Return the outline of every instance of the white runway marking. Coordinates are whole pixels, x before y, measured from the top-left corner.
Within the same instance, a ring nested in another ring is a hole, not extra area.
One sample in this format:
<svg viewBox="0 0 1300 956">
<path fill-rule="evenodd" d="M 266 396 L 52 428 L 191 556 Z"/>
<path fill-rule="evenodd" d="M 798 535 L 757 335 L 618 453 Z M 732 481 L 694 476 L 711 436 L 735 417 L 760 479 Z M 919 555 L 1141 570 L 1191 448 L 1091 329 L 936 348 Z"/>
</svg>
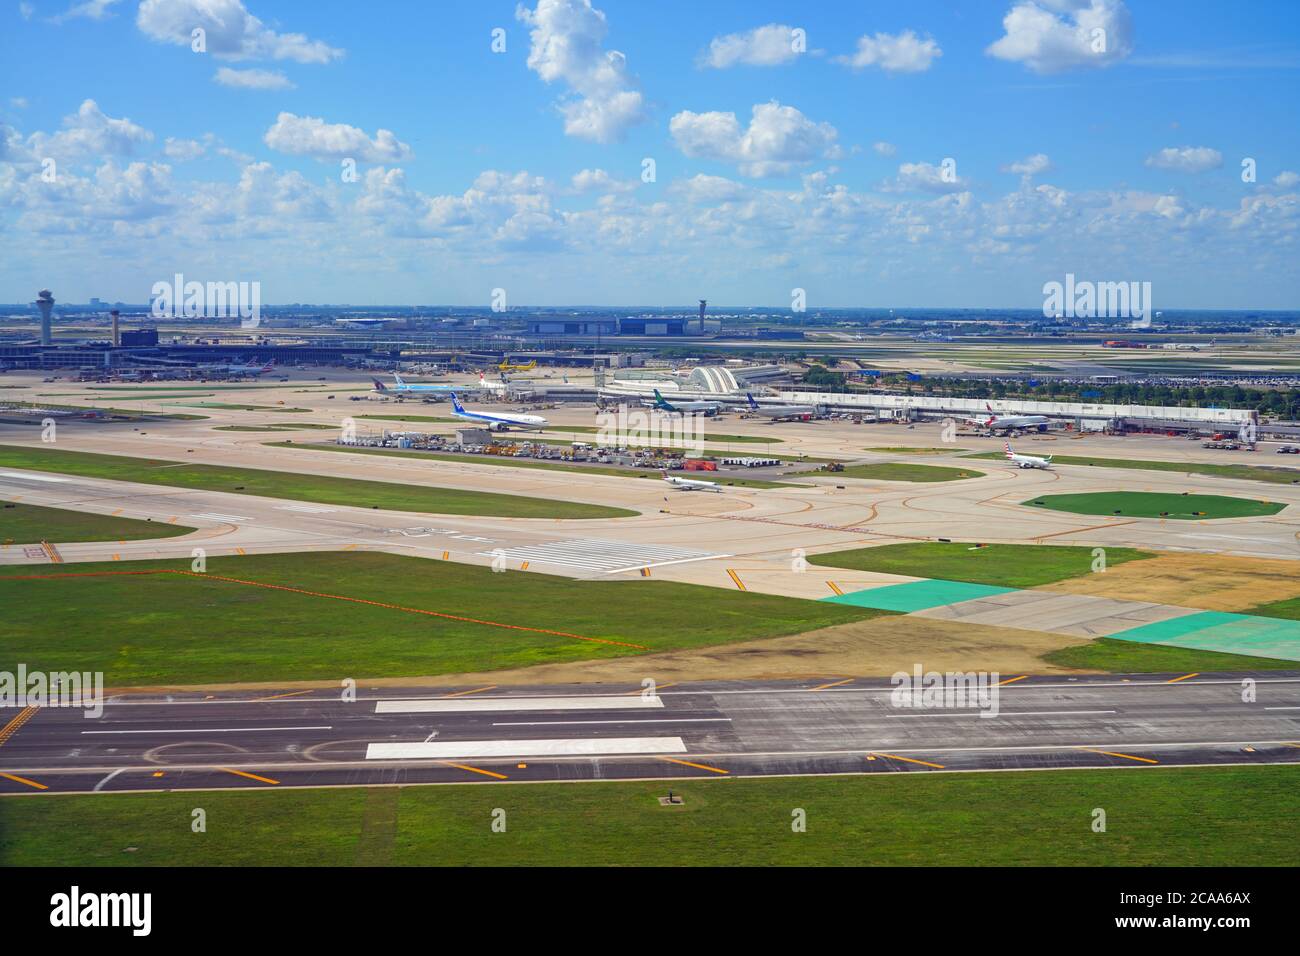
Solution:
<svg viewBox="0 0 1300 956">
<path fill-rule="evenodd" d="M 299 505 L 285 505 L 283 506 L 275 506 L 276 510 L 314 514 L 335 513 L 337 509 Z"/>
<path fill-rule="evenodd" d="M 572 539 L 539 545 L 500 549 L 506 559 L 574 568 L 608 574 L 664 565 L 726 557 L 726 555 L 665 545 L 655 545 L 596 539 Z M 494 552 L 479 552 L 482 556 L 494 557 Z"/>
<path fill-rule="evenodd" d="M 237 516 L 214 513 L 199 513 L 189 515 L 189 517 L 196 518 L 220 521 L 233 522 L 242 522 L 255 520 L 253 518 L 245 516 Z"/>
<path fill-rule="evenodd" d="M 57 483 L 67 482 L 69 479 L 44 475 L 28 474 L 13 472 L 2 472 L 0 477 L 18 479 Z"/>
<path fill-rule="evenodd" d="M 383 700 L 376 703 L 375 713 L 498 712 L 531 711 L 612 710 L 619 710 L 664 707 L 662 699 L 656 696 L 646 700 L 638 695 L 613 697 L 591 696 L 511 698 L 467 698 L 404 700 Z"/>
<path fill-rule="evenodd" d="M 599 755 L 685 753 L 687 748 L 680 737 L 632 737 L 618 738 L 457 741 L 434 742 L 370 743 L 365 757 L 369 760 L 416 759 L 446 759 L 553 756 L 594 756 Z"/>
<path fill-rule="evenodd" d="M 89 730 L 80 732 L 84 735 L 144 734 L 182 733 L 199 736 L 210 733 L 269 732 L 278 731 L 331 730 L 333 726 L 300 726 L 296 727 L 258 727 L 236 728 L 197 728 L 175 729 L 142 729 L 120 730 Z"/>
<path fill-rule="evenodd" d="M 642 719 L 576 721 L 503 722 L 493 722 L 492 726 L 577 726 L 582 725 L 645 724 L 668 723 L 677 724 L 687 722 L 731 722 L 732 718 L 720 717 L 716 718 L 664 718 Z"/>
</svg>

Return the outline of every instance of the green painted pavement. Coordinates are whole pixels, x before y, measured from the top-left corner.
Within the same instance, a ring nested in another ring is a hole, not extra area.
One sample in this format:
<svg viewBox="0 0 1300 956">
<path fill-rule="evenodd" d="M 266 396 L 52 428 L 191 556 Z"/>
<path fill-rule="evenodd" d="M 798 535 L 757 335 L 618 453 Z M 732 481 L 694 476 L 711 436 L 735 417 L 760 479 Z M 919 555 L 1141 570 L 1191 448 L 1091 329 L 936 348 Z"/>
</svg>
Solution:
<svg viewBox="0 0 1300 956">
<path fill-rule="evenodd" d="M 1300 621 L 1221 612 L 1200 612 L 1169 620 L 1158 622 L 1110 635 L 1109 638 L 1188 648 L 1300 661 Z"/>
<path fill-rule="evenodd" d="M 867 589 L 821 599 L 827 602 L 908 613 L 1010 592 L 1017 589 L 935 579 L 925 579 L 916 581 Z"/>
</svg>

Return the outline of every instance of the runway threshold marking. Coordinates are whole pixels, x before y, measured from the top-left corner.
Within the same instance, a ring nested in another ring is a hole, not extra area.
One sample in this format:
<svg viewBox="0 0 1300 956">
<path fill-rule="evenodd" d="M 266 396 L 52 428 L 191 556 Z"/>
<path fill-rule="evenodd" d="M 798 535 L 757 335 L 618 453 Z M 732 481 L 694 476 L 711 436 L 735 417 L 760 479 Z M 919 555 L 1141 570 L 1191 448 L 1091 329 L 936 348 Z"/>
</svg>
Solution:
<svg viewBox="0 0 1300 956">
<path fill-rule="evenodd" d="M 836 595 L 841 596 L 844 594 L 843 590 L 832 581 L 827 581 L 827 583 L 830 588 Z"/>
<path fill-rule="evenodd" d="M 1003 680 L 998 682 L 995 686 L 1001 686 L 1017 682 L 1022 680 L 1027 679 L 1028 675 L 1022 675 L 1016 677 Z"/>
<path fill-rule="evenodd" d="M 144 570 L 85 572 L 71 572 L 62 574 L 22 575 L 9 576 L 8 580 L 43 580 L 67 577 L 91 577 L 115 575 L 148 575 L 171 574 L 245 585 L 327 599 L 338 600 L 381 608 L 506 629 L 557 636 L 582 641 L 649 651 L 649 647 L 634 643 L 585 636 L 558 630 L 499 622 L 346 596 L 211 574 L 175 569 L 152 569 Z"/>
<path fill-rule="evenodd" d="M 494 689 L 499 685 L 488 685 L 485 686 L 463 691 L 440 695 L 444 698 L 453 698 Z"/>
<path fill-rule="evenodd" d="M 35 705 L 29 705 L 21 711 L 2 728 L 0 728 L 0 747 L 11 737 L 27 722 L 34 716 L 39 707 Z"/>
<path fill-rule="evenodd" d="M 1152 764 L 1157 764 L 1160 762 L 1154 759 L 1137 756 L 1121 753 L 1098 750 L 1084 747 L 1078 749 L 1098 754 L 1122 758 Z"/>
<path fill-rule="evenodd" d="M 678 759 L 664 756 L 661 756 L 657 759 L 711 772 L 722 775 L 727 775 L 730 771 L 706 765 Z"/>
<path fill-rule="evenodd" d="M 824 684 L 808 689 L 811 691 L 819 691 L 830 688 L 844 685 L 850 683 L 856 679 L 854 678 L 850 678 Z"/>
<path fill-rule="evenodd" d="M 44 785 L 32 780 L 19 776 L 6 773 L 0 772 L 1 777 L 26 785 L 39 790 L 47 790 L 48 786 Z"/>
<path fill-rule="evenodd" d="M 1198 672 L 1188 674 L 1166 681 L 1166 683 L 1172 684 L 1198 676 L 1199 676 L 1199 672 Z"/>
<path fill-rule="evenodd" d="M 729 576 L 739 590 L 746 591 L 747 589 L 739 577 L 734 569 L 726 569 Z"/>
<path fill-rule="evenodd" d="M 453 768 L 480 774 L 498 779 L 509 779 L 506 775 L 491 771 L 467 765 L 448 761 L 439 761 L 442 763 Z"/>
<path fill-rule="evenodd" d="M 926 766 L 938 769 L 945 769 L 945 766 L 939 764 L 893 754 L 878 752 L 872 752 L 868 759 L 875 756 L 883 757 Z"/>
<path fill-rule="evenodd" d="M 224 772 L 272 785 L 278 785 L 279 781 L 277 780 L 229 768 L 216 768 Z"/>
</svg>

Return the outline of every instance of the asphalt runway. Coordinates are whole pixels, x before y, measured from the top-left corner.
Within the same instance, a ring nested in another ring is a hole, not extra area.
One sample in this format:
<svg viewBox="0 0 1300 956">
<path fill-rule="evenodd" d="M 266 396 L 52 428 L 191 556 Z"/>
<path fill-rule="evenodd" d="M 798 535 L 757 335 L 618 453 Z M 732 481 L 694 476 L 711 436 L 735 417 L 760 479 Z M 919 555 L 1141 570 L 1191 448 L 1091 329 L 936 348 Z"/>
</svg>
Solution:
<svg viewBox="0 0 1300 956">
<path fill-rule="evenodd" d="M 893 702 L 888 679 L 687 683 L 656 688 L 568 686 L 518 688 L 360 689 L 351 703 L 330 691 L 116 696 L 110 698 L 98 720 L 73 707 L 1 711 L 4 725 L 18 724 L 0 745 L 0 795 L 231 788 L 566 781 L 841 774 L 1300 763 L 1300 671 L 1251 674 L 1046 677 L 1006 676 L 996 692 L 996 716 L 981 716 L 988 706 L 902 707 Z M 1246 681 L 1253 681 L 1255 700 L 1243 700 Z"/>
</svg>

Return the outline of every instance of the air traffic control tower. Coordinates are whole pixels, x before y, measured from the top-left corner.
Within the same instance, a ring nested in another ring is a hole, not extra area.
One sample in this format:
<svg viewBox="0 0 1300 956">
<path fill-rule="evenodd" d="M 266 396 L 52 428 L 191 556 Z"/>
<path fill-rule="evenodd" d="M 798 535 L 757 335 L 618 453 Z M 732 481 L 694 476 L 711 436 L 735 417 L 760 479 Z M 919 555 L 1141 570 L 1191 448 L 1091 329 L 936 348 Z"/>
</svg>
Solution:
<svg viewBox="0 0 1300 956">
<path fill-rule="evenodd" d="M 41 325 L 40 344 L 44 346 L 52 345 L 52 331 L 51 322 L 52 312 L 55 302 L 53 295 L 49 290 L 41 290 L 35 303 L 41 314 Z"/>
</svg>

